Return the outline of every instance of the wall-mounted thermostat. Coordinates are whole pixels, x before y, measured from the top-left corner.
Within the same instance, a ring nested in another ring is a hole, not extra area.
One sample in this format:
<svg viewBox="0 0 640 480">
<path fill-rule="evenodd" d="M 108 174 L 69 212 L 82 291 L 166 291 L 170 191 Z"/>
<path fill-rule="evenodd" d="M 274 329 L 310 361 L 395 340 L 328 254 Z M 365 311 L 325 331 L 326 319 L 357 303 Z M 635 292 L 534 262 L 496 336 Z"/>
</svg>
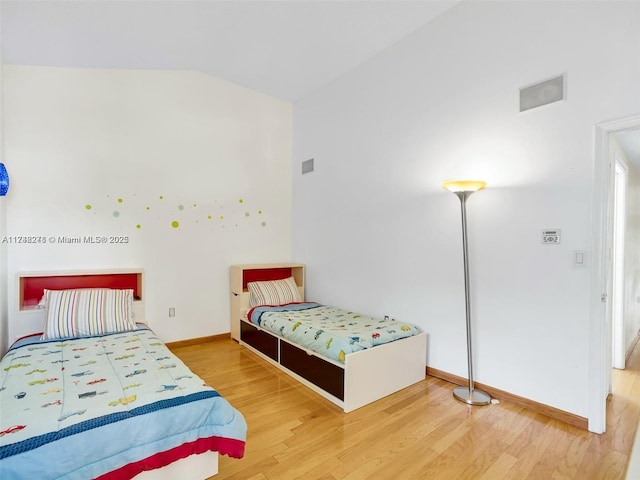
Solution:
<svg viewBox="0 0 640 480">
<path fill-rule="evenodd" d="M 554 229 L 552 230 L 548 229 L 542 231 L 542 244 L 560 244 L 561 234 L 561 229 Z"/>
</svg>

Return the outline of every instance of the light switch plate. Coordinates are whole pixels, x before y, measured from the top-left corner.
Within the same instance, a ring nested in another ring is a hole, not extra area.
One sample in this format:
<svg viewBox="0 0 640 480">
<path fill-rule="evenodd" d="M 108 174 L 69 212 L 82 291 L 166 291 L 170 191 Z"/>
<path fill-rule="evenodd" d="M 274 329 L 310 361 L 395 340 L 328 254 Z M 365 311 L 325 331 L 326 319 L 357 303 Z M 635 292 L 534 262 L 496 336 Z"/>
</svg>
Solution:
<svg viewBox="0 0 640 480">
<path fill-rule="evenodd" d="M 576 267 L 585 267 L 587 263 L 587 253 L 588 252 L 580 250 L 582 251 L 574 251 L 573 254 L 573 265 Z"/>
</svg>

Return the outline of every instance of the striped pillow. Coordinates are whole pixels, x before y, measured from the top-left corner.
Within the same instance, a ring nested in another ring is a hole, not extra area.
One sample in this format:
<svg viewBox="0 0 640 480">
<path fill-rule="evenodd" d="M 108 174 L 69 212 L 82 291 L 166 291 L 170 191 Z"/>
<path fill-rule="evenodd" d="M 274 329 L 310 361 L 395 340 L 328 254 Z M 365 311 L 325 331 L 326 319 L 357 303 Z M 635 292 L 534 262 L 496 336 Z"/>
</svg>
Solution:
<svg viewBox="0 0 640 480">
<path fill-rule="evenodd" d="M 72 290 L 45 290 L 46 301 L 44 339 L 54 339 L 91 336 L 132 330 L 136 329 L 133 307 L 133 290 L 101 289 L 74 289 Z"/>
<path fill-rule="evenodd" d="M 251 307 L 266 305 L 282 305 L 301 301 L 299 292 L 293 276 L 282 280 L 265 281 L 249 282 L 247 285 L 250 295 L 249 299 Z"/>
</svg>

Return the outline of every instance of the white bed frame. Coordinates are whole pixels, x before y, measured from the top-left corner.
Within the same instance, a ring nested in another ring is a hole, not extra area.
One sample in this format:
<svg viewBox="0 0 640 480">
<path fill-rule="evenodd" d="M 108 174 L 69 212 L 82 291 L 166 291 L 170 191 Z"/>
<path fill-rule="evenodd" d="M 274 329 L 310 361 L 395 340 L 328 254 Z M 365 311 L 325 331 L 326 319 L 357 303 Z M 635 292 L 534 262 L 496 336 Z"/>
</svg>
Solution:
<svg viewBox="0 0 640 480">
<path fill-rule="evenodd" d="M 250 345 L 240 340 L 240 344 L 341 408 L 346 414 L 425 379 L 426 373 L 426 334 L 423 333 L 346 355 L 344 365 L 293 343 L 264 329 L 259 329 L 264 332 L 305 351 L 309 355 L 315 356 L 344 369 L 344 401 L 338 398 L 275 361 Z"/>
<path fill-rule="evenodd" d="M 199 454 L 195 454 L 171 463 L 163 468 L 142 472 L 134 477 L 137 480 L 149 480 L 206 479 L 218 474 L 219 456 L 217 452 L 209 451 Z M 35 308 L 20 309 L 20 299 L 21 291 L 16 300 L 16 313 L 12 333 L 13 341 L 24 336 L 43 331 L 44 323 L 44 310 Z M 20 286 L 20 277 L 37 277 L 75 275 L 108 275 L 122 273 L 136 273 L 142 275 L 142 283 L 144 280 L 143 269 L 112 269 L 108 270 L 74 271 L 34 272 L 18 272 L 16 285 Z M 139 300 L 134 301 L 134 311 L 136 322 L 147 324 L 144 313 L 144 296 Z"/>
<path fill-rule="evenodd" d="M 246 312 L 250 308 L 249 293 L 243 286 L 243 275 L 246 270 L 256 271 L 283 268 L 291 268 L 292 274 L 298 286 L 300 297 L 304 302 L 304 264 L 235 265 L 231 267 L 231 334 L 239 343 L 322 396 L 340 407 L 347 413 L 423 380 L 426 376 L 426 356 L 427 334 L 423 333 L 346 355 L 344 365 L 338 362 L 295 344 L 279 336 L 254 325 L 246 320 Z M 242 340 L 241 329 L 241 322 L 245 322 L 262 332 L 305 351 L 309 355 L 315 356 L 344 369 L 344 401 L 287 368 Z"/>
<path fill-rule="evenodd" d="M 164 467 L 159 469 L 142 472 L 134 477 L 137 480 L 170 480 L 205 479 L 217 475 L 218 471 L 218 452 L 207 451 L 201 454 L 195 454 L 185 458 L 176 461 Z"/>
</svg>

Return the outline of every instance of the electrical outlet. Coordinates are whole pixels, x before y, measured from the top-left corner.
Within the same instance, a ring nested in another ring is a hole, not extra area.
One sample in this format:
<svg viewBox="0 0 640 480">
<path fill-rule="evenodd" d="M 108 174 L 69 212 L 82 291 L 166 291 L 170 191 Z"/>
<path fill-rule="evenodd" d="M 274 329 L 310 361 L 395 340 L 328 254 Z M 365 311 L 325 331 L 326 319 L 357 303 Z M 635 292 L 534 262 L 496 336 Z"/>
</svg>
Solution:
<svg viewBox="0 0 640 480">
<path fill-rule="evenodd" d="M 170 307 L 169 310 L 169 317 L 175 317 L 175 309 L 174 307 Z"/>
</svg>

